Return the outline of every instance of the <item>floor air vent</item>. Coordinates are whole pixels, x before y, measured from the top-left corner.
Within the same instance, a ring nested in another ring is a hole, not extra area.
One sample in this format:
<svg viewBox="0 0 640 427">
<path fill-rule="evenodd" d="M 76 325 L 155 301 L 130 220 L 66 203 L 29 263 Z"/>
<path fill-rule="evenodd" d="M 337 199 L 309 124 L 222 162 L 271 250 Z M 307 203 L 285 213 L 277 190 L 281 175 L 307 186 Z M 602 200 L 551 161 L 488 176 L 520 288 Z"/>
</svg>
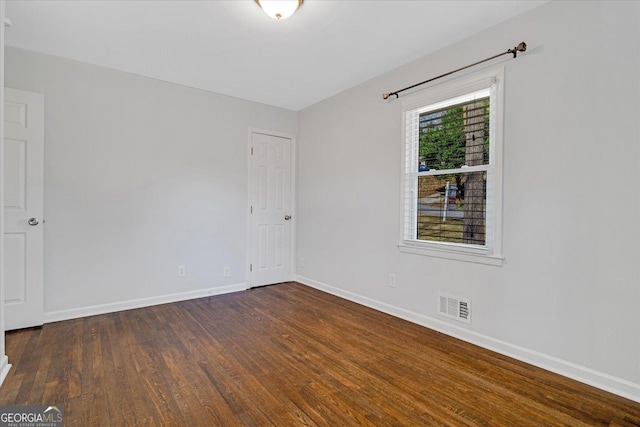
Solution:
<svg viewBox="0 0 640 427">
<path fill-rule="evenodd" d="M 438 310 L 439 314 L 462 322 L 470 324 L 471 322 L 471 305 L 470 300 L 443 294 L 439 294 L 439 305 Z"/>
</svg>

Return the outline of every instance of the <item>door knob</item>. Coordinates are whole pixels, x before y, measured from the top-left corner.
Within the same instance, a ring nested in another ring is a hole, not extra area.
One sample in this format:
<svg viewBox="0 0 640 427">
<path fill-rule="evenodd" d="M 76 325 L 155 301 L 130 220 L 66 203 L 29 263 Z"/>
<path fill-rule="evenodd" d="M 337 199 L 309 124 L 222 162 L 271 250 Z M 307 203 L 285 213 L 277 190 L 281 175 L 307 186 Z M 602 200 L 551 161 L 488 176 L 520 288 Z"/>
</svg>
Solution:
<svg viewBox="0 0 640 427">
<path fill-rule="evenodd" d="M 291 219 L 291 215 L 285 215 L 284 219 L 286 220 L 290 220 Z"/>
<path fill-rule="evenodd" d="M 31 226 L 35 226 L 39 224 L 39 222 L 37 218 L 31 218 L 28 220 L 28 224 Z"/>
</svg>

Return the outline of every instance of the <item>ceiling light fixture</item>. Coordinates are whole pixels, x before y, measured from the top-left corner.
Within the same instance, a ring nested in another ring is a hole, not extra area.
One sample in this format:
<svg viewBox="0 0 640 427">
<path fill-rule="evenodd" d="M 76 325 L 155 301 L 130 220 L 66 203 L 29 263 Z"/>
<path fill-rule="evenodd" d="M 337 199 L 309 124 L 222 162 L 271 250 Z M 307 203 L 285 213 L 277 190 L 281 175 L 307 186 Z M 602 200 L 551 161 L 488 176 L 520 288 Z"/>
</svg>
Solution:
<svg viewBox="0 0 640 427">
<path fill-rule="evenodd" d="M 274 19 L 278 20 L 282 20 L 287 18 L 291 16 L 302 4 L 304 0 L 255 0 L 257 4 L 261 7 L 266 14 Z"/>
</svg>

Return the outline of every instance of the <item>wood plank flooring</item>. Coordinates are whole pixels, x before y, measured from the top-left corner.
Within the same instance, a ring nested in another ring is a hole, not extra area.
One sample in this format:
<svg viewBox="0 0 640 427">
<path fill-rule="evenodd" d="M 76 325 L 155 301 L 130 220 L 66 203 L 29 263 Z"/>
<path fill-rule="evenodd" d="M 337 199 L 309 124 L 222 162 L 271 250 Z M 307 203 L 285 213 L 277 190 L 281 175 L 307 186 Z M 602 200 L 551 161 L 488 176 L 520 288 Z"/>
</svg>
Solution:
<svg viewBox="0 0 640 427">
<path fill-rule="evenodd" d="M 63 405 L 68 426 L 398 426 L 640 426 L 640 404 L 602 391 L 294 282 L 242 292 L 43 325 L 45 327 L 6 333 L 7 353 L 13 366 L 0 391 L 0 405 Z"/>
</svg>

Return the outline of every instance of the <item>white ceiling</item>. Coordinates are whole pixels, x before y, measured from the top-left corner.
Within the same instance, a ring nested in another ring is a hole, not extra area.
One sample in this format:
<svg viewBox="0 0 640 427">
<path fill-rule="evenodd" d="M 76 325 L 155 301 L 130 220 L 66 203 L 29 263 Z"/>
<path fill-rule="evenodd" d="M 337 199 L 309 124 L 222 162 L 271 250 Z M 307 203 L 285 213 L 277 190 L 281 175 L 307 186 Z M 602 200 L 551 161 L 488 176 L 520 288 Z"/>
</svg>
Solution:
<svg viewBox="0 0 640 427">
<path fill-rule="evenodd" d="M 14 1 L 7 1 L 6 14 L 13 24 L 5 33 L 8 45 L 59 56 L 288 109 L 299 110 L 367 80 L 540 5 L 546 2 L 537 0 L 457 1 L 307 0 L 289 20 L 277 21 L 266 16 L 253 0 L 201 1 Z M 501 50 L 511 46 L 496 46 Z"/>
</svg>

